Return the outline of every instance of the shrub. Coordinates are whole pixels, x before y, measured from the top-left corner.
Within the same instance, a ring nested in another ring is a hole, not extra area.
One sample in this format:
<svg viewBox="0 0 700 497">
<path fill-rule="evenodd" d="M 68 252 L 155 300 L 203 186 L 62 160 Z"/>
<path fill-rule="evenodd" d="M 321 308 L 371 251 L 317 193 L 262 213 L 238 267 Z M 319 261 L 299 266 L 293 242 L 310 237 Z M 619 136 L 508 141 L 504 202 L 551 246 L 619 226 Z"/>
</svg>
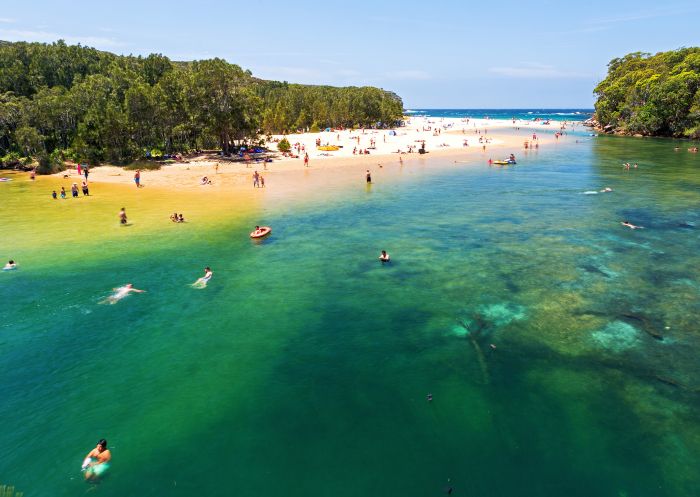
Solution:
<svg viewBox="0 0 700 497">
<path fill-rule="evenodd" d="M 2 157 L 2 165 L 9 167 L 14 167 L 20 164 L 21 156 L 16 152 L 11 152 Z"/>
<path fill-rule="evenodd" d="M 312 133 L 316 133 L 320 132 L 320 126 L 317 124 L 319 123 L 314 122 L 310 128 L 310 132 Z"/>
<path fill-rule="evenodd" d="M 38 155 L 38 165 L 36 169 L 38 174 L 53 174 L 65 170 L 65 165 L 62 159 L 62 156 L 59 150 L 55 150 L 50 154 L 43 152 Z"/>
<path fill-rule="evenodd" d="M 291 145 L 287 138 L 283 138 L 278 144 L 278 150 L 282 152 L 289 152 L 291 149 Z"/>
</svg>

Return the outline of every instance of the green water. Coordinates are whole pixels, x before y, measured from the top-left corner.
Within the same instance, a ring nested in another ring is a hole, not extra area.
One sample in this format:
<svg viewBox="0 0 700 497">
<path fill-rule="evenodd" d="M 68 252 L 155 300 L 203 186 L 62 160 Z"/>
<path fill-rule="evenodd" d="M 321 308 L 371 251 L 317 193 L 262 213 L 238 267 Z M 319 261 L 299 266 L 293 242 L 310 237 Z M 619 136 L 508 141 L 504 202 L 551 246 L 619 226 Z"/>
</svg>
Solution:
<svg viewBox="0 0 700 497">
<path fill-rule="evenodd" d="M 134 232 L 138 245 L 107 229 L 101 243 L 37 227 L 35 212 L 50 209 L 44 197 L 32 196 L 25 211 L 14 208 L 12 230 L 0 228 L 2 257 L 20 260 L 20 270 L 0 274 L 0 298 L 4 305 L 0 329 L 0 480 L 34 496 L 77 496 L 91 489 L 78 471 L 84 454 L 103 436 L 113 451 L 113 469 L 93 491 L 100 496 L 411 496 L 442 495 L 449 486 L 457 496 L 693 496 L 700 487 L 700 372 L 698 368 L 700 300 L 700 156 L 673 151 L 670 141 L 599 138 L 523 156 L 515 168 L 454 165 L 438 159 L 374 169 L 375 184 L 366 189 L 361 168 L 354 183 L 314 171 L 324 188 L 300 186 L 296 198 L 278 197 L 272 187 L 258 207 L 234 219 L 149 234 Z M 129 282 L 148 291 L 112 305 L 99 305 L 111 288 Z M 19 181 L 1 185 L 4 205 L 18 205 L 27 188 Z M 246 236 L 253 224 L 272 224 L 272 237 L 254 244 Z M 212 266 L 215 276 L 203 291 L 189 288 L 205 264 Z M 375 260 L 381 248 L 389 250 L 394 262 L 383 267 Z M 646 227 L 632 231 L 619 225 L 623 218 Z M 621 162 L 639 162 L 640 169 L 624 173 Z M 614 193 L 583 195 L 608 186 Z"/>
</svg>

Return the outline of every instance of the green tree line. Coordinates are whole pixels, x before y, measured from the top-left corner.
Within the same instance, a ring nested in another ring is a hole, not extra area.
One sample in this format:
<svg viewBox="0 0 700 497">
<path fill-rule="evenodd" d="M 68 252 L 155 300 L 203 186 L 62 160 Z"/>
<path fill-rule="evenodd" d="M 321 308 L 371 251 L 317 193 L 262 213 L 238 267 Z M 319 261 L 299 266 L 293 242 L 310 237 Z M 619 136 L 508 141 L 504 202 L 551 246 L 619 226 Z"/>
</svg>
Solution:
<svg viewBox="0 0 700 497">
<path fill-rule="evenodd" d="M 598 84 L 594 91 L 597 96 L 595 107 L 596 119 L 600 125 L 608 130 L 624 133 L 654 136 L 664 136 L 700 138 L 700 48 L 696 47 L 658 53 L 654 55 L 638 52 L 614 59 L 608 65 L 608 73 L 606 78 Z"/>
<path fill-rule="evenodd" d="M 5 164 L 16 162 L 22 157 L 38 158 L 42 170 L 50 171 L 65 158 L 78 161 L 126 163 L 155 149 L 160 153 L 172 153 L 217 148 L 228 154 L 235 145 L 257 139 L 260 134 L 284 133 L 302 129 L 318 130 L 327 127 L 392 125 L 401 118 L 403 110 L 402 100 L 393 93 L 373 87 L 339 87 L 302 85 L 260 80 L 237 65 L 218 59 L 189 62 L 175 62 L 160 54 L 145 56 L 121 56 L 79 45 L 71 46 L 60 41 L 50 44 L 19 42 L 0 42 L 0 156 Z"/>
</svg>

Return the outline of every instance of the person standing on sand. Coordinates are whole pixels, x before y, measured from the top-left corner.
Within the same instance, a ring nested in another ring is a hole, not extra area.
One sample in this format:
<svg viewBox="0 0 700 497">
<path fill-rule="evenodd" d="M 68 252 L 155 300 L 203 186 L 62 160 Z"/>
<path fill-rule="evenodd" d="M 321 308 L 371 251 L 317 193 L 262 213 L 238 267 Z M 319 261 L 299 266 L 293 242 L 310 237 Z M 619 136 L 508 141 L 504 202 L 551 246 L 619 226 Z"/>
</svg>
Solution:
<svg viewBox="0 0 700 497">
<path fill-rule="evenodd" d="M 134 176 L 134 181 L 138 189 L 140 186 L 140 179 L 141 175 L 140 174 L 140 170 L 137 170 Z"/>
<path fill-rule="evenodd" d="M 253 175 L 253 184 L 254 188 L 260 187 L 259 186 L 259 174 L 257 170 L 256 170 Z"/>
<path fill-rule="evenodd" d="M 366 180 L 367 184 L 371 184 L 372 180 L 371 178 L 371 174 L 369 170 L 367 170 L 366 173 Z"/>
<path fill-rule="evenodd" d="M 219 172 L 219 163 L 217 162 L 215 166 L 215 174 L 218 174 Z"/>
<path fill-rule="evenodd" d="M 77 172 L 80 177 L 82 175 L 81 166 L 80 164 L 77 164 Z"/>
<path fill-rule="evenodd" d="M 261 174 L 259 178 L 260 182 L 260 188 L 265 188 L 265 181 L 263 176 Z"/>
<path fill-rule="evenodd" d="M 83 169 L 85 180 L 87 183 L 88 179 L 89 170 L 87 166 L 86 165 Z"/>
<path fill-rule="evenodd" d="M 308 153 L 305 153 L 304 160 L 304 166 L 307 167 L 308 167 L 309 162 L 309 158 Z"/>
<path fill-rule="evenodd" d="M 127 224 L 127 216 L 125 212 L 125 208 L 123 207 L 122 207 L 118 215 L 119 216 L 120 224 L 125 225 Z"/>
</svg>

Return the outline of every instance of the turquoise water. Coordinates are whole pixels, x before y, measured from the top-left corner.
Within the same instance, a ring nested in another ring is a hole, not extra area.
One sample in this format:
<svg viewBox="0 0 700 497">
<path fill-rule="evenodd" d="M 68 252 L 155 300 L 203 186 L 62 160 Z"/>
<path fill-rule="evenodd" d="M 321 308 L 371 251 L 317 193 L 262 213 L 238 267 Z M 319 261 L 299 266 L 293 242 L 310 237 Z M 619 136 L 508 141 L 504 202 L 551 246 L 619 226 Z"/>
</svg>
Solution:
<svg viewBox="0 0 700 497">
<path fill-rule="evenodd" d="M 54 234 L 37 235 L 47 255 L 33 266 L 1 274 L 0 373 L 0 479 L 32 496 L 75 496 L 87 492 L 79 470 L 83 456 L 104 436 L 113 450 L 113 469 L 95 491 L 102 496 L 146 495 L 175 496 L 443 495 L 449 486 L 460 496 L 693 496 L 700 487 L 699 369 L 700 265 L 700 156 L 674 151 L 669 141 L 582 137 L 581 141 L 520 157 L 516 167 L 457 166 L 442 159 L 373 168 L 374 185 L 366 187 L 361 166 L 355 184 L 328 173 L 312 191 L 302 183 L 292 200 L 270 192 L 256 213 L 208 227 L 187 226 L 192 236 L 155 233 L 136 251 L 122 240 L 110 239 L 76 259 L 55 254 L 82 252 L 79 242 L 64 243 Z M 111 288 L 129 281 L 149 292 L 130 296 L 116 305 L 99 305 Z M 274 234 L 260 244 L 246 237 L 253 224 L 271 224 Z M 203 291 L 187 286 L 211 265 L 215 276 Z M 375 259 L 385 248 L 394 262 L 383 266 Z M 623 218 L 645 227 L 632 231 L 619 225 Z M 640 169 L 624 172 L 620 164 L 638 161 Z M 583 194 L 608 187 L 612 193 Z M 23 193 L 16 183 L 7 194 Z"/>
<path fill-rule="evenodd" d="M 505 119 L 507 120 L 512 118 L 524 120 L 530 120 L 538 118 L 543 120 L 564 121 L 583 121 L 593 116 L 593 109 L 582 109 L 578 108 L 568 109 L 534 109 L 411 109 L 407 110 L 407 115 L 424 116 L 438 118 L 444 117 L 451 118 L 477 118 Z"/>
</svg>

